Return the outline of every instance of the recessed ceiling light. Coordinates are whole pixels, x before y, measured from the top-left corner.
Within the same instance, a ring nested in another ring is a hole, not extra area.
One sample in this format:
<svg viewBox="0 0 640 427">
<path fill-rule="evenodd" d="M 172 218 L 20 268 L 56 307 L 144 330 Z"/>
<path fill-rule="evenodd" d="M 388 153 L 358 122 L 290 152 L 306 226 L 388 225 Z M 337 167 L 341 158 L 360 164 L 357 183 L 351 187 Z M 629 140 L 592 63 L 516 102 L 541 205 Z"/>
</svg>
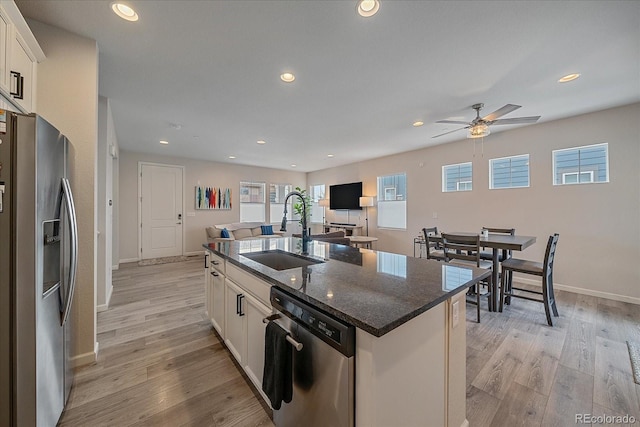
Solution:
<svg viewBox="0 0 640 427">
<path fill-rule="evenodd" d="M 296 166 L 298 165 L 294 164 L 289 165 L 293 168 L 298 167 Z"/>
<path fill-rule="evenodd" d="M 168 145 L 169 143 L 168 141 L 164 140 L 160 140 L 159 143 L 164 145 Z"/>
<path fill-rule="evenodd" d="M 417 121 L 413 123 L 414 128 L 415 127 L 419 127 L 424 125 L 424 122 L 420 121 Z"/>
<path fill-rule="evenodd" d="M 260 145 L 265 144 L 266 144 L 266 141 L 262 140 L 258 140 L 257 143 L 258 144 L 262 144 Z"/>
<path fill-rule="evenodd" d="M 138 15 L 133 8 L 124 3 L 120 2 L 112 2 L 111 5 L 112 10 L 120 17 L 125 20 L 134 22 L 139 20 Z"/>
<path fill-rule="evenodd" d="M 333 154 L 329 154 L 328 153 L 327 157 L 331 158 L 335 156 Z"/>
<path fill-rule="evenodd" d="M 558 80 L 558 83 L 563 83 L 572 81 L 580 77 L 580 74 L 578 73 L 572 73 L 574 74 L 569 74 L 563 77 Z"/>
<path fill-rule="evenodd" d="M 294 81 L 295 80 L 295 76 L 291 73 L 290 72 L 286 72 L 282 74 L 281 75 L 280 77 L 282 81 L 289 83 Z"/>
<path fill-rule="evenodd" d="M 236 159 L 236 156 L 231 155 L 230 154 L 229 159 Z"/>
<path fill-rule="evenodd" d="M 374 15 L 378 12 L 380 5 L 379 0 L 359 0 L 357 4 L 357 12 L 360 16 L 365 17 L 370 17 Z"/>
</svg>

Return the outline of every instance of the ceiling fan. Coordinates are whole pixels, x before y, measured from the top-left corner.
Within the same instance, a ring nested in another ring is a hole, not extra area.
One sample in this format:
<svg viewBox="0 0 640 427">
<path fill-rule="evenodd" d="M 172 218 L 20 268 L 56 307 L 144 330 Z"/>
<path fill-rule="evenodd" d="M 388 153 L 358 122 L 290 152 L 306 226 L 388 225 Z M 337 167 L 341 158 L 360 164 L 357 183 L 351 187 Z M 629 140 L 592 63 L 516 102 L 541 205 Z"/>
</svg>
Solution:
<svg viewBox="0 0 640 427">
<path fill-rule="evenodd" d="M 520 105 L 508 104 L 491 113 L 484 117 L 480 118 L 480 111 L 485 105 L 481 103 L 473 104 L 472 108 L 476 111 L 476 118 L 470 122 L 446 120 L 437 121 L 436 123 L 455 124 L 464 124 L 464 127 L 443 133 L 432 137 L 435 138 L 455 132 L 464 129 L 469 129 L 468 138 L 478 138 L 486 136 L 490 134 L 489 126 L 494 125 L 503 125 L 526 124 L 537 122 L 541 116 L 520 117 L 516 118 L 498 119 L 500 117 L 522 107 Z"/>
</svg>

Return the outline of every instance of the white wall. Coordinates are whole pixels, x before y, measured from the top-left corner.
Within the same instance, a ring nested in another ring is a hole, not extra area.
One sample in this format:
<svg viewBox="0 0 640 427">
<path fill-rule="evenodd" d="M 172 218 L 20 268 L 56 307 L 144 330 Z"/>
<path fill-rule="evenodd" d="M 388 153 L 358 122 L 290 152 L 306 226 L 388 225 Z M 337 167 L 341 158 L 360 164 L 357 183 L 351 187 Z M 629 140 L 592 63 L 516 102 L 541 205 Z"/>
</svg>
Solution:
<svg viewBox="0 0 640 427">
<path fill-rule="evenodd" d="M 44 117 L 68 137 L 72 145 L 70 156 L 72 186 L 78 218 L 79 252 L 77 283 L 73 304 L 72 317 L 75 328 L 74 356 L 79 364 L 94 361 L 96 354 L 96 317 L 95 313 L 96 295 L 95 283 L 96 279 L 96 188 L 98 113 L 98 48 L 96 42 L 39 22 L 30 20 L 29 25 L 48 59 L 38 65 L 37 98 L 36 112 Z"/>
<path fill-rule="evenodd" d="M 369 208 L 369 234 L 380 238 L 377 249 L 413 255 L 413 239 L 423 227 L 436 226 L 443 231 L 479 231 L 482 226 L 515 227 L 518 234 L 537 236 L 537 244 L 514 256 L 542 261 L 549 234 L 560 233 L 554 274 L 555 284 L 577 288 L 581 292 L 640 303 L 640 104 L 627 106 L 493 134 L 484 139 L 484 154 L 481 141 L 475 140 L 475 157 L 472 140 L 465 140 L 330 169 L 309 173 L 307 179 L 309 185 L 363 181 L 363 194 L 376 195 L 376 176 L 407 172 L 408 214 L 406 231 L 377 229 L 377 208 Z M 552 186 L 552 150 L 594 144 L 608 141 L 609 148 L 610 182 L 603 184 Z M 489 190 L 489 159 L 530 153 L 530 188 Z M 441 169 L 442 165 L 473 161 L 473 192 L 441 193 Z M 332 222 L 335 213 L 327 210 L 327 220 Z"/>
<path fill-rule="evenodd" d="M 202 244 L 206 243 L 205 227 L 212 225 L 239 222 L 239 181 L 250 181 L 270 183 L 289 184 L 306 188 L 306 173 L 299 172 L 204 161 L 174 157 L 145 154 L 122 150 L 119 156 L 119 222 L 120 262 L 130 262 L 139 258 L 138 233 L 138 161 L 183 166 L 185 171 L 184 182 L 184 254 L 203 252 Z M 196 185 L 232 188 L 232 210 L 195 210 L 195 189 Z M 281 218 L 274 218 L 271 222 L 279 222 Z"/>
<path fill-rule="evenodd" d="M 98 120 L 98 147 L 97 152 L 98 198 L 97 211 L 98 215 L 97 256 L 97 263 L 96 268 L 97 272 L 96 295 L 97 311 L 107 310 L 113 288 L 112 283 L 113 225 L 113 187 L 114 181 L 113 177 L 114 163 L 118 161 L 112 157 L 112 148 L 117 151 L 117 142 L 109 101 L 106 97 L 99 97 Z"/>
</svg>

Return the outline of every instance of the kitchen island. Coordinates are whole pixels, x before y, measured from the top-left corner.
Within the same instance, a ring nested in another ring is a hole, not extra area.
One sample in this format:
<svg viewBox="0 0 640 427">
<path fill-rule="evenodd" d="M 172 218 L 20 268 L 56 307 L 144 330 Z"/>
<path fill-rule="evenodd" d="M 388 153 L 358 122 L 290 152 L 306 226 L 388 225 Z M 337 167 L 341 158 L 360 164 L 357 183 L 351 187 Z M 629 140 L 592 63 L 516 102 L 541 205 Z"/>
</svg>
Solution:
<svg viewBox="0 0 640 427">
<path fill-rule="evenodd" d="M 269 314 L 268 291 L 272 285 L 356 327 L 355 378 L 355 419 L 358 426 L 412 425 L 457 426 L 467 425 L 465 414 L 465 358 L 466 352 L 465 289 L 492 274 L 488 270 L 458 267 L 434 261 L 383 252 L 318 242 L 309 242 L 304 249 L 300 238 L 275 238 L 210 244 L 205 246 L 218 269 L 209 275 L 225 275 L 235 289 L 242 282 L 241 290 L 247 294 L 247 306 L 259 307 L 254 318 Z M 260 348 L 238 350 L 229 335 L 234 333 L 233 321 L 216 320 L 215 284 L 209 294 L 213 297 L 208 305 L 212 322 L 231 350 L 243 367 L 258 389 L 261 382 Z M 306 266 L 277 270 L 244 256 L 268 251 L 287 253 L 316 261 Z M 244 326 L 250 337 L 234 341 L 255 345 L 262 331 L 255 326 Z M 247 323 L 251 310 L 247 307 Z"/>
</svg>

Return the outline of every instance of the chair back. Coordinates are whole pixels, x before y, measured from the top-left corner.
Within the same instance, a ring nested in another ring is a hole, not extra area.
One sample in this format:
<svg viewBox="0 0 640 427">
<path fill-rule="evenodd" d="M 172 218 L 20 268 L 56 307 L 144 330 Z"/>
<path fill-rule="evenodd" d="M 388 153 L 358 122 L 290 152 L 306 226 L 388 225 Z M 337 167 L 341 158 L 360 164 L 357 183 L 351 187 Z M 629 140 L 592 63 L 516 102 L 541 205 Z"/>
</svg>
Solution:
<svg viewBox="0 0 640 427">
<path fill-rule="evenodd" d="M 432 258 L 431 254 L 431 250 L 435 249 L 437 250 L 441 249 L 441 243 L 431 240 L 430 237 L 438 234 L 438 230 L 437 227 L 430 227 L 426 228 L 422 228 L 424 236 L 426 249 L 427 253 L 427 259 Z"/>
<path fill-rule="evenodd" d="M 453 259 L 475 262 L 478 267 L 480 266 L 480 237 L 477 235 L 461 235 L 442 233 L 442 242 L 444 249 L 445 259 L 446 263 Z"/>
<path fill-rule="evenodd" d="M 543 273 L 547 278 L 551 278 L 553 270 L 554 259 L 555 257 L 555 253 L 559 237 L 559 233 L 555 233 L 555 234 L 549 237 L 545 255 L 543 267 Z"/>
<path fill-rule="evenodd" d="M 485 227 L 481 227 L 484 229 L 488 230 L 489 233 L 500 234 L 507 234 L 513 236 L 515 235 L 515 228 L 501 228 Z"/>
</svg>

